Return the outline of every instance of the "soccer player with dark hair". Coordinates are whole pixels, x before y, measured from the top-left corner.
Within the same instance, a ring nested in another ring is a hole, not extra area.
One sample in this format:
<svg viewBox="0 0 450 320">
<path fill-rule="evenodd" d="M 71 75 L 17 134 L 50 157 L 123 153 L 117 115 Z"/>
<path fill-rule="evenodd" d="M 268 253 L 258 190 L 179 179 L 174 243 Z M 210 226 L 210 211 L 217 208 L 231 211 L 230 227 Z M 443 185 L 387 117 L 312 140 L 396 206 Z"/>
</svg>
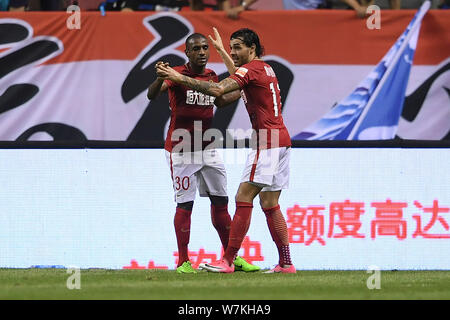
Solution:
<svg viewBox="0 0 450 320">
<path fill-rule="evenodd" d="M 238 191 L 235 197 L 236 205 L 236 211 L 232 221 L 228 246 L 221 261 L 200 265 L 207 271 L 227 273 L 234 272 L 233 259 L 236 255 L 249 228 L 254 198 L 259 195 L 261 207 L 265 214 L 269 230 L 278 250 L 279 256 L 278 266 L 268 272 L 287 273 L 295 273 L 296 269 L 291 261 L 287 226 L 278 202 L 282 189 L 288 188 L 289 178 L 289 160 L 291 141 L 288 131 L 284 124 L 281 112 L 281 101 L 277 77 L 272 68 L 261 59 L 264 52 L 257 34 L 252 30 L 245 28 L 236 31 L 230 36 L 231 58 L 226 52 L 221 42 L 219 34 L 215 28 L 216 40 L 210 37 L 214 45 L 223 59 L 231 75 L 227 78 L 217 83 L 204 81 L 181 74 L 167 65 L 161 65 L 157 67 L 157 74 L 162 77 L 212 96 L 219 97 L 232 92 L 240 91 L 248 112 L 254 133 L 252 141 L 256 141 L 256 147 L 250 151 Z"/>
<path fill-rule="evenodd" d="M 210 128 L 213 116 L 213 105 L 222 106 L 238 98 L 239 94 L 234 93 L 218 98 L 204 94 L 172 81 L 158 77 L 148 88 L 148 99 L 154 99 L 161 92 L 168 90 L 171 113 L 170 123 L 165 144 L 166 156 L 171 172 L 177 206 L 174 221 L 179 257 L 176 272 L 181 273 L 196 273 L 189 260 L 188 247 L 190 235 L 191 216 L 197 187 L 201 196 L 210 198 L 211 204 L 211 216 L 212 222 L 219 235 L 224 250 L 227 249 L 231 222 L 231 218 L 228 212 L 227 181 L 225 168 L 222 160 L 215 149 L 205 149 L 208 143 L 194 141 L 196 130 L 201 130 L 201 139 L 206 130 Z M 185 53 L 188 59 L 187 64 L 173 68 L 185 76 L 205 81 L 218 82 L 218 77 L 214 71 L 206 68 L 210 53 L 208 41 L 204 35 L 195 32 L 187 38 Z M 249 272 L 256 271 L 261 268 L 250 264 L 238 256 L 234 261 L 235 267 L 239 270 Z M 158 61 L 155 67 L 166 66 L 164 62 Z M 200 129 L 195 125 L 201 124 Z"/>
</svg>

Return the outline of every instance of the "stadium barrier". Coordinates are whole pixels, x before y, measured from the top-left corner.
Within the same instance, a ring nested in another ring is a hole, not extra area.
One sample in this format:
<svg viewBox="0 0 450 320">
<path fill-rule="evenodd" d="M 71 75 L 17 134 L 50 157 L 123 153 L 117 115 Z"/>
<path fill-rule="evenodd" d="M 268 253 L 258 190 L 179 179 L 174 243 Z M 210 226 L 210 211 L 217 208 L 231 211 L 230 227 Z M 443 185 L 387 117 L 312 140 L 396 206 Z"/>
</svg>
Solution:
<svg viewBox="0 0 450 320">
<path fill-rule="evenodd" d="M 178 64 L 184 62 L 183 39 L 191 31 L 210 34 L 212 26 L 217 26 L 225 39 L 237 28 L 248 26 L 258 30 L 270 61 L 279 75 L 284 104 L 283 115 L 292 136 L 320 117 L 337 101 L 351 92 L 393 44 L 414 15 L 412 10 L 382 11 L 381 30 L 368 30 L 364 21 L 356 18 L 353 12 L 320 10 L 311 12 L 244 12 L 238 21 L 230 21 L 221 13 L 183 13 L 177 14 L 137 12 L 131 14 L 82 12 L 80 29 L 68 29 L 67 20 L 71 15 L 62 12 L 0 13 L 0 28 L 9 28 L 5 35 L 13 36 L 0 46 L 0 92 L 5 99 L 0 101 L 0 178 L 0 267 L 63 266 L 95 267 L 121 269 L 174 269 L 176 262 L 176 243 L 172 224 L 175 207 L 169 171 L 162 148 L 169 115 L 166 96 L 149 103 L 145 90 L 154 78 L 153 63 L 164 58 Z M 288 223 L 292 258 L 298 269 L 365 269 L 374 265 L 384 269 L 450 269 L 450 222 L 449 113 L 443 103 L 449 96 L 442 88 L 449 70 L 449 12 L 431 10 L 423 21 L 399 131 L 400 139 L 385 141 L 293 141 L 290 188 L 282 193 L 280 205 Z M 194 265 L 221 257 L 220 241 L 209 219 L 209 199 L 197 198 L 194 206 L 190 247 Z M 277 254 L 256 199 L 251 227 L 239 255 L 263 268 L 277 263 Z M 228 148 L 220 151 L 227 167 L 230 214 L 235 212 L 233 197 L 239 184 L 247 148 Z M 214 125 L 222 130 L 249 127 L 248 118 L 242 105 L 238 104 L 215 114 Z M 217 54 L 212 50 L 210 65 L 222 78 L 227 71 Z"/>
<path fill-rule="evenodd" d="M 173 220 L 175 207 L 169 169 L 159 144 L 98 141 L 57 143 L 56 142 L 0 142 L 0 201 L 0 237 L 1 267 L 27 268 L 40 266 L 125 269 L 175 269 L 177 256 Z M 292 259 L 298 269 L 366 270 L 370 266 L 378 266 L 381 270 L 450 269 L 450 227 L 450 162 L 450 144 L 443 141 L 325 141 L 296 143 L 291 152 L 290 187 L 281 194 L 280 205 L 288 224 Z M 197 197 L 192 215 L 190 253 L 194 267 L 203 261 L 215 260 L 221 256 L 220 240 L 210 221 L 210 204 L 208 199 Z M 240 252 L 246 259 L 264 268 L 277 264 L 277 252 L 266 226 L 265 218 L 255 198 L 251 225 Z M 247 148 L 219 150 L 227 168 L 230 214 L 236 209 L 233 198 L 239 184 Z"/>
</svg>

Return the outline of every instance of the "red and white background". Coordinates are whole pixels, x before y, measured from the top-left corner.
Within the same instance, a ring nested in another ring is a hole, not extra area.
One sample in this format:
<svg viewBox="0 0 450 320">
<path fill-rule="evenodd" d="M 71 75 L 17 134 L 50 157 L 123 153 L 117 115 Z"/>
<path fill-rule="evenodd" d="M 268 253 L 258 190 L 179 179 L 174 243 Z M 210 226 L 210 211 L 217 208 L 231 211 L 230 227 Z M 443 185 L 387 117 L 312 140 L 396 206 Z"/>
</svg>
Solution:
<svg viewBox="0 0 450 320">
<path fill-rule="evenodd" d="M 283 117 L 292 137 L 322 117 L 334 104 L 347 96 L 370 72 L 402 33 L 414 15 L 414 10 L 381 11 L 381 30 L 368 30 L 365 20 L 357 19 L 352 11 L 319 11 L 310 12 L 288 11 L 245 12 L 238 21 L 228 19 L 220 12 L 201 13 L 189 12 L 178 14 L 139 12 L 127 14 L 108 12 L 105 17 L 96 12 L 81 12 L 80 29 L 68 29 L 67 24 L 70 15 L 65 13 L 0 13 L 0 27 L 3 40 L 0 46 L 0 140 L 99 140 L 160 141 L 164 139 L 170 114 L 166 94 L 151 102 L 145 97 L 148 86 L 155 78 L 154 65 L 160 58 L 174 65 L 185 63 L 184 39 L 193 31 L 211 35 L 213 26 L 218 27 L 226 44 L 233 30 L 243 27 L 251 27 L 259 33 L 266 52 L 265 58 L 273 67 L 279 79 L 283 103 Z M 445 10 L 430 10 L 425 17 L 422 26 L 397 134 L 400 138 L 434 140 L 449 139 L 450 125 L 450 13 Z M 250 125 L 243 103 L 239 102 L 216 112 L 213 125 L 225 133 L 226 129 L 249 129 Z M 215 51 L 211 50 L 210 68 L 222 77 L 226 77 L 226 69 Z"/>
<path fill-rule="evenodd" d="M 184 63 L 184 38 L 193 31 L 210 34 L 215 25 L 225 40 L 239 27 L 251 27 L 259 33 L 266 50 L 265 59 L 270 62 L 280 80 L 285 122 L 292 137 L 320 118 L 337 102 L 348 95 L 382 58 L 411 20 L 415 11 L 382 11 L 381 30 L 371 30 L 350 11 L 274 12 L 245 12 L 238 21 L 227 20 L 220 12 L 178 14 L 134 12 L 129 14 L 81 12 L 81 29 L 69 30 L 65 22 L 70 15 L 63 13 L 0 13 L 0 141 L 44 140 L 69 141 L 103 140 L 126 141 L 160 141 L 164 139 L 170 113 L 166 94 L 151 102 L 146 99 L 147 86 L 155 79 L 154 64 L 162 58 L 174 65 Z M 169 170 L 162 149 L 13 149 L 0 149 L 0 267 L 29 267 L 33 265 L 52 265 L 113 268 L 175 268 L 177 258 L 173 219 L 175 208 Z M 292 149 L 290 188 L 282 193 L 280 205 L 288 223 L 292 258 L 298 269 L 365 269 L 374 265 L 384 269 L 450 269 L 450 183 L 450 148 L 318 148 Z M 430 10 L 423 21 L 397 135 L 403 139 L 448 140 L 450 128 L 450 12 Z M 192 217 L 190 251 L 194 265 L 221 257 L 220 241 L 211 223 L 209 200 L 197 197 Z M 277 253 L 267 228 L 264 216 L 255 199 L 251 227 L 239 255 L 262 267 L 270 267 L 277 263 Z M 233 198 L 239 183 L 247 149 L 223 149 L 228 176 L 229 210 L 232 215 L 235 209 Z M 214 126 L 222 130 L 251 128 L 244 105 L 240 102 L 215 112 Z M 212 49 L 209 66 L 223 78 L 227 70 Z"/>
</svg>

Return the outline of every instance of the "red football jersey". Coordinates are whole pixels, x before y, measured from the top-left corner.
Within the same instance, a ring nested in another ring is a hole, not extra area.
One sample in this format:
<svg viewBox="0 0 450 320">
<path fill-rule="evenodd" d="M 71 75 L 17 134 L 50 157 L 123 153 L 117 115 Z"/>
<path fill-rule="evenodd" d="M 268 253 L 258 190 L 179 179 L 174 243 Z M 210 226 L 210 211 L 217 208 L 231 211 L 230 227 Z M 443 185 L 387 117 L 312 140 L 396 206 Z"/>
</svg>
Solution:
<svg viewBox="0 0 450 320">
<path fill-rule="evenodd" d="M 211 127 L 213 115 L 213 109 L 215 97 L 198 92 L 183 85 L 168 80 L 164 80 L 168 86 L 169 101 L 171 113 L 170 123 L 165 143 L 165 149 L 170 152 L 174 146 L 183 141 L 183 139 L 176 136 L 173 137 L 175 141 L 172 138 L 175 129 L 184 129 L 190 132 L 191 140 L 184 143 L 190 143 L 190 151 L 194 151 L 199 147 L 203 149 L 211 142 L 205 142 L 201 141 L 194 145 L 194 136 L 202 138 L 205 131 Z M 194 73 L 187 63 L 185 65 L 172 68 L 180 73 L 195 79 L 218 82 L 218 77 L 214 71 L 206 68 L 203 74 Z M 194 133 L 194 121 L 201 121 L 201 131 Z"/>
<path fill-rule="evenodd" d="M 241 94 L 247 109 L 253 129 L 258 133 L 258 148 L 262 149 L 278 147 L 287 147 L 291 146 L 291 141 L 289 133 L 283 121 L 281 110 L 281 104 L 280 91 L 277 78 L 271 66 L 261 60 L 254 60 L 242 66 L 236 70 L 235 74 L 229 77 L 236 80 L 241 89 Z M 267 137 L 267 141 L 263 141 L 264 138 Z M 276 139 L 279 141 L 272 141 Z"/>
</svg>

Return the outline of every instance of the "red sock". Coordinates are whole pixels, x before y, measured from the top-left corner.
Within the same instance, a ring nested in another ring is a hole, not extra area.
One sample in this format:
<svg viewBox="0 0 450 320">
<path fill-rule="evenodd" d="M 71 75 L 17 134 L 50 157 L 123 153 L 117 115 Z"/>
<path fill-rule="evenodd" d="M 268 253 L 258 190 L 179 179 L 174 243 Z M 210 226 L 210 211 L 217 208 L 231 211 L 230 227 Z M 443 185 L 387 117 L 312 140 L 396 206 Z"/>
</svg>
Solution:
<svg viewBox="0 0 450 320">
<path fill-rule="evenodd" d="M 228 244 L 231 225 L 231 218 L 228 212 L 228 205 L 211 205 L 211 215 L 212 223 L 219 235 L 224 250 L 226 250 Z"/>
<path fill-rule="evenodd" d="M 279 264 L 280 266 L 292 264 L 290 256 L 289 244 L 289 240 L 287 226 L 279 205 L 272 208 L 262 208 L 266 216 L 266 220 L 268 225 L 271 236 L 277 247 L 279 255 Z"/>
<path fill-rule="evenodd" d="M 236 212 L 234 216 L 232 221 L 228 245 L 227 249 L 225 250 L 224 259 L 231 263 L 235 260 L 234 259 L 238 252 L 246 234 L 250 226 L 251 216 L 253 205 L 252 203 L 242 202 L 236 202 Z"/>
<path fill-rule="evenodd" d="M 177 267 L 182 265 L 184 262 L 189 261 L 188 251 L 188 247 L 190 235 L 191 214 L 193 212 L 191 211 L 176 207 L 176 213 L 174 219 L 174 224 L 177 241 L 179 257 Z"/>
</svg>

